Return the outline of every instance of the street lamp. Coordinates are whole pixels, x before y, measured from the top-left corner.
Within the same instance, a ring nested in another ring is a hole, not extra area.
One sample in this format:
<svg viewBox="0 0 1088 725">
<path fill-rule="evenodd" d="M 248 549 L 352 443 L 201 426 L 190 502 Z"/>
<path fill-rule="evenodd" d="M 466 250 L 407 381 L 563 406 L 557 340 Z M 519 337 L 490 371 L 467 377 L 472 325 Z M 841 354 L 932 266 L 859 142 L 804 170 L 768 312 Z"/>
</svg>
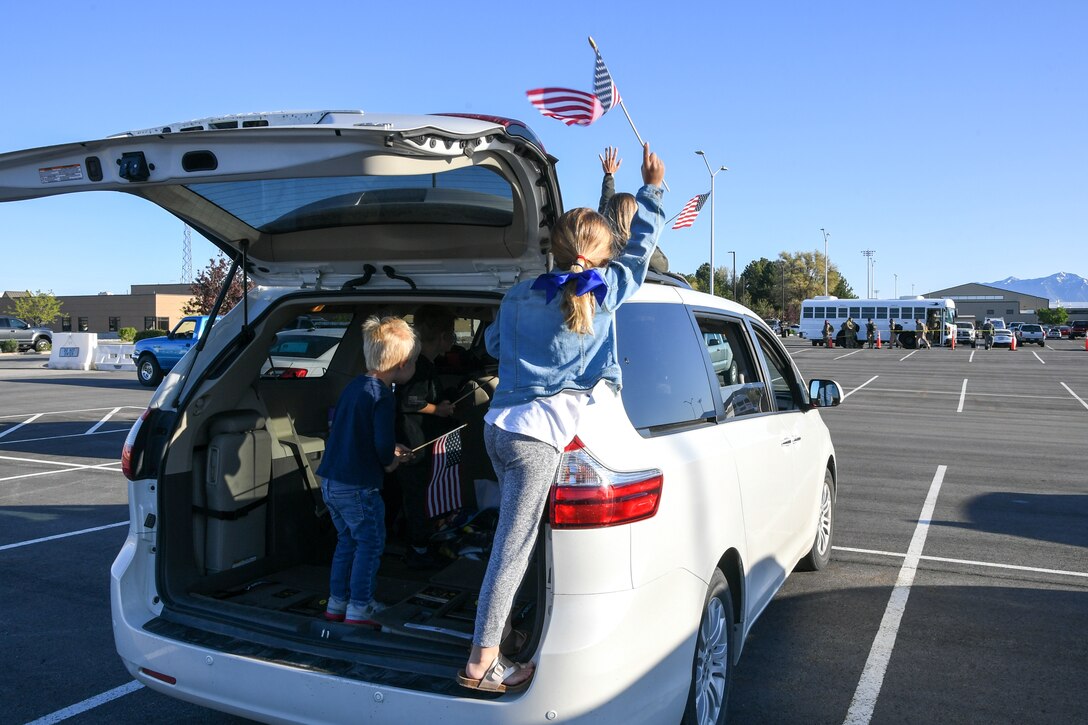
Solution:
<svg viewBox="0 0 1088 725">
<path fill-rule="evenodd" d="M 728 170 L 726 166 L 722 166 L 717 170 L 712 170 L 707 160 L 703 151 L 698 150 L 694 152 L 701 157 L 707 167 L 711 180 L 710 200 L 711 208 L 710 260 L 709 291 L 710 296 L 714 294 L 714 277 L 715 273 L 714 262 L 714 243 L 715 221 L 715 197 L 714 193 L 715 185 L 715 177 L 719 172 Z"/>
<path fill-rule="evenodd" d="M 824 267 L 824 297 L 828 296 L 828 245 L 827 241 L 830 234 L 823 228 L 819 229 L 823 233 L 824 243 L 825 262 Z"/>
<path fill-rule="evenodd" d="M 732 282 L 733 300 L 739 303 L 737 296 L 736 260 L 736 251 L 729 251 L 728 254 L 732 255 Z"/>
</svg>

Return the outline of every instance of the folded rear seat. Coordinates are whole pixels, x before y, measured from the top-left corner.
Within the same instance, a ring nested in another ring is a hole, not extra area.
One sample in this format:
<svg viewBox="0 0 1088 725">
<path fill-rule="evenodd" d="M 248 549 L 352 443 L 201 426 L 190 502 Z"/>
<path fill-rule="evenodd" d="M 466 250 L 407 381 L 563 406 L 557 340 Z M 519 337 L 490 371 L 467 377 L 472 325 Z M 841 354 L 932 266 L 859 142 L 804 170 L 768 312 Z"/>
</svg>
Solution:
<svg viewBox="0 0 1088 725">
<path fill-rule="evenodd" d="M 265 555 L 268 493 L 271 473 L 271 438 L 265 427 L 265 418 L 255 411 L 245 410 L 218 416 L 209 424 L 204 481 L 205 505 L 199 512 L 206 515 L 205 552 L 205 567 L 210 572 L 224 571 L 253 561 Z"/>
</svg>

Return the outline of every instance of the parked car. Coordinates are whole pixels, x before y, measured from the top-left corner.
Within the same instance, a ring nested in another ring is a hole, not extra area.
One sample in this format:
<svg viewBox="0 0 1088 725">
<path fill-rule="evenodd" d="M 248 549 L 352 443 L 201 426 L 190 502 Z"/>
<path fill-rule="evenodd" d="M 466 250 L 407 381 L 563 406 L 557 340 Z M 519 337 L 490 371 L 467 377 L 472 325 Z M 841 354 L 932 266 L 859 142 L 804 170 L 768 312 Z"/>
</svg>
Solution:
<svg viewBox="0 0 1088 725">
<path fill-rule="evenodd" d="M 1070 339 L 1083 338 L 1088 336 L 1088 320 L 1075 320 L 1070 325 L 1070 331 L 1069 335 Z"/>
<path fill-rule="evenodd" d="M 1046 338 L 1049 339 L 1059 339 L 1059 341 L 1063 337 L 1061 328 L 1058 326 L 1049 326 L 1046 330 Z"/>
<path fill-rule="evenodd" d="M 1060 337 L 1064 339 L 1071 339 L 1071 330 L 1070 326 L 1066 325 L 1061 325 L 1057 327 L 1058 331 L 1059 329 Z"/>
<path fill-rule="evenodd" d="M 17 341 L 19 350 L 28 350 L 32 349 L 41 352 L 51 347 L 53 331 L 48 328 L 32 326 L 21 319 L 13 317 L 0 317 L 0 343 L 11 338 Z"/>
<path fill-rule="evenodd" d="M 346 331 L 345 327 L 329 327 L 306 330 L 292 329 L 278 332 L 272 345 L 268 352 L 267 363 L 262 366 L 261 377 L 290 378 L 317 377 L 325 374 L 340 342 Z"/>
<path fill-rule="evenodd" d="M 161 381 L 164 374 L 169 372 L 198 341 L 208 321 L 208 316 L 186 316 L 167 335 L 142 339 L 136 342 L 131 357 L 136 365 L 137 378 L 142 385 L 155 388 Z"/>
<path fill-rule="evenodd" d="M 736 660 L 755 621 L 793 570 L 826 567 L 834 535 L 838 465 L 821 409 L 839 404 L 843 391 L 833 380 L 804 381 L 777 336 L 748 308 L 697 292 L 659 270 L 617 314 L 618 358 L 623 361 L 623 391 L 593 400 L 564 452 L 530 566 L 514 605 L 507 655 L 537 664 L 529 689 L 498 697 L 460 688 L 454 677 L 465 662 L 489 538 L 486 523 L 476 526 L 470 548 L 440 571 L 413 574 L 393 555 L 406 543 L 392 531 L 378 575 L 377 595 L 388 602 L 379 630 L 323 620 L 332 540 L 313 472 L 323 452 L 329 409 L 352 378 L 366 370 L 359 324 L 372 314 L 410 315 L 422 303 L 442 304 L 476 333 L 459 366 L 442 371 L 471 394 L 457 411 L 464 423 L 461 471 L 485 488 L 495 477 L 480 438 L 497 367 L 481 344 L 506 289 L 548 270 L 547 240 L 562 206 L 554 163 L 528 127 L 496 117 L 363 115 L 355 111 L 223 117 L 157 127 L 96 141 L 0 155 L 0 200 L 106 188 L 146 197 L 205 233 L 258 283 L 166 376 L 126 441 L 121 463 L 130 482 L 129 534 L 111 570 L 112 619 L 117 650 L 134 679 L 164 694 L 268 722 L 722 722 Z M 263 377 L 270 350 L 284 351 L 284 327 L 311 311 L 352 319 L 321 377 Z"/>
<path fill-rule="evenodd" d="M 1019 328 L 1018 342 L 1024 344 L 1035 343 L 1041 347 L 1045 345 L 1046 334 L 1041 325 L 1034 323 L 1022 323 Z"/>
<path fill-rule="evenodd" d="M 973 344 L 975 340 L 976 332 L 973 322 L 959 321 L 956 324 L 956 345 Z"/>
<path fill-rule="evenodd" d="M 1003 328 L 1001 329 L 995 329 L 991 345 L 993 347 L 1006 347 L 1011 348 L 1014 340 L 1014 333 L 1007 329 Z"/>
</svg>

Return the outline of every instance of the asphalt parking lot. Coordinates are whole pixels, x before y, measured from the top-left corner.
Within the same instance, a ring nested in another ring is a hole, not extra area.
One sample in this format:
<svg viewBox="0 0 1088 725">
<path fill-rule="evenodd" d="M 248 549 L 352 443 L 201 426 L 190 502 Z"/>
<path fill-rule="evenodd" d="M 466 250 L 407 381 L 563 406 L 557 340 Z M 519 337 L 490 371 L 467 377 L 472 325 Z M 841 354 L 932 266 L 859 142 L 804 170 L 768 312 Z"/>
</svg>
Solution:
<svg viewBox="0 0 1088 725">
<path fill-rule="evenodd" d="M 1088 626 L 1088 469 L 1088 354 L 1081 340 L 1016 350 L 850 350 L 815 348 L 802 339 L 787 344 L 804 376 L 836 378 L 848 394 L 843 406 L 823 413 L 835 440 L 840 465 L 834 559 L 825 573 L 793 575 L 750 634 L 733 684 L 729 716 L 732 723 L 1081 723 L 1088 708 L 1088 653 L 1080 642 Z M 151 397 L 131 373 L 42 370 L 43 355 L 0 355 L 0 574 L 0 668 L 0 723 L 244 722 L 148 691 L 131 681 L 113 650 L 109 608 L 109 567 L 125 536 L 126 486 L 117 461 L 126 430 Z"/>
</svg>

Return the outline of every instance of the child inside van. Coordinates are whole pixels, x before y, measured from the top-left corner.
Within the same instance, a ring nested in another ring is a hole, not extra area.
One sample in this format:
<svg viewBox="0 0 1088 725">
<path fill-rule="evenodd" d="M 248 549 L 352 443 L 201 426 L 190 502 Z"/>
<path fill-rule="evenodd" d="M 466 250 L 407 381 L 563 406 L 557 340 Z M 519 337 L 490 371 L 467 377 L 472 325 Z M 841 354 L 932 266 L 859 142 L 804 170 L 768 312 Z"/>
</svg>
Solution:
<svg viewBox="0 0 1088 725">
<path fill-rule="evenodd" d="M 552 229 L 551 248 L 557 271 L 514 286 L 506 294 L 495 319 L 485 332 L 488 352 L 499 360 L 499 382 L 485 421 L 485 444 L 502 488 L 499 519 L 489 562 L 479 597 L 471 657 L 456 679 L 464 687 L 499 692 L 518 690 L 528 686 L 535 665 L 511 662 L 498 651 L 503 628 L 535 545 L 539 522 L 565 447 L 575 435 L 580 412 L 594 395 L 616 395 L 622 374 L 616 359 L 614 311 L 635 293 L 644 281 L 664 218 L 661 202 L 664 164 L 644 145 L 642 174 L 644 185 L 637 195 L 638 207 L 623 254 L 615 259 L 615 232 L 600 214 L 582 207 L 563 214 Z"/>
<path fill-rule="evenodd" d="M 422 306 L 413 314 L 413 325 L 421 344 L 415 372 L 410 381 L 396 390 L 403 441 L 414 448 L 431 441 L 456 427 L 452 418 L 455 408 L 444 392 L 435 363 L 436 359 L 449 352 L 455 341 L 455 316 L 446 307 L 431 304 Z M 403 462 L 396 474 L 401 489 L 403 512 L 407 531 L 408 545 L 404 562 L 412 569 L 438 568 L 442 561 L 430 548 L 430 537 L 434 532 L 432 523 L 427 514 L 427 491 L 431 476 L 432 453 L 425 449 L 415 460 Z"/>
<path fill-rule="evenodd" d="M 338 536 L 330 573 L 330 590 L 325 619 L 352 624 L 378 626 L 371 618 L 381 607 L 374 600 L 376 576 L 385 543 L 385 509 L 381 494 L 385 473 L 393 471 L 401 460 L 411 455 L 410 449 L 395 442 L 395 423 L 396 405 L 392 386 L 411 380 L 421 345 L 405 320 L 394 317 L 370 317 L 362 326 L 364 353 L 368 370 L 347 385 L 336 406 L 324 456 L 316 474 L 322 478 L 322 494 Z"/>
</svg>

